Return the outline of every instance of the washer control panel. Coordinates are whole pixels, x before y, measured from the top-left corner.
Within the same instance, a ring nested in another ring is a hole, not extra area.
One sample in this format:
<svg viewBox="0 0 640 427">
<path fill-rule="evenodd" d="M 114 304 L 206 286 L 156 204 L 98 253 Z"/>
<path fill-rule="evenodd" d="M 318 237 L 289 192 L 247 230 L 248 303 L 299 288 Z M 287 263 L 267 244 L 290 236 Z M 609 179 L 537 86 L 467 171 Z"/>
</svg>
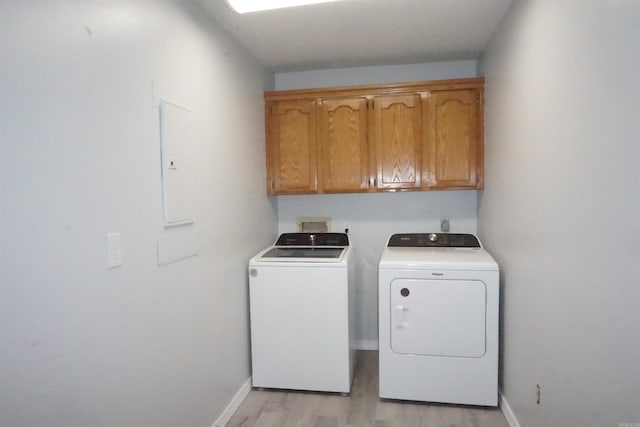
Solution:
<svg viewBox="0 0 640 427">
<path fill-rule="evenodd" d="M 293 246 L 300 246 L 304 247 L 315 246 L 344 247 L 349 247 L 349 239 L 347 233 L 306 233 L 284 233 L 280 235 L 274 246 L 278 247 Z"/>
</svg>

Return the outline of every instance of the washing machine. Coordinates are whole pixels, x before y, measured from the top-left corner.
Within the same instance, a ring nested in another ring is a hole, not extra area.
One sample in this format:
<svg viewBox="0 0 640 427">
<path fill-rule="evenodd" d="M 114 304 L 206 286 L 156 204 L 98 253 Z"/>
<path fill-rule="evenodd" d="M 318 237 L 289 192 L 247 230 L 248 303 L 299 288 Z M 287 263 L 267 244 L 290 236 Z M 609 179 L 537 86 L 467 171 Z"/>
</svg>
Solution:
<svg viewBox="0 0 640 427">
<path fill-rule="evenodd" d="M 471 234 L 410 233 L 391 235 L 379 263 L 379 396 L 383 398 L 470 405 L 497 406 L 498 402 L 499 284 L 499 269 L 497 263 L 483 247 L 477 237 Z"/>
<path fill-rule="evenodd" d="M 355 348 L 353 344 L 355 317 L 354 303 L 355 299 L 355 266 L 353 260 L 353 251 L 346 233 L 285 233 L 280 235 L 274 245 L 263 250 L 249 261 L 249 281 L 252 375 L 253 387 L 315 391 L 349 393 L 355 369 Z"/>
</svg>

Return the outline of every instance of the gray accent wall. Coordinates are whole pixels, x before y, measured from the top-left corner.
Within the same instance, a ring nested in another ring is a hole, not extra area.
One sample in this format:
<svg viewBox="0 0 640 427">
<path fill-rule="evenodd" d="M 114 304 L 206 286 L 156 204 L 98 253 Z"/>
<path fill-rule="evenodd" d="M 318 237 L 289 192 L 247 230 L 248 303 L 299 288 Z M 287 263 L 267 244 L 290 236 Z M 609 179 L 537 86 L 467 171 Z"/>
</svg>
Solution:
<svg viewBox="0 0 640 427">
<path fill-rule="evenodd" d="M 429 80 L 450 79 L 476 77 L 476 60 L 471 60 L 461 61 L 439 62 L 396 65 L 385 65 L 327 69 L 291 72 L 284 72 L 275 74 L 275 82 L 276 90 L 305 89 L 309 88 L 377 84 L 385 84 Z"/>
<path fill-rule="evenodd" d="M 62 0 L 1 2 L 0 7 L 0 215 L 0 425 L 8 427 L 58 426 L 63 427 L 140 427 L 211 426 L 250 375 L 247 263 L 250 257 L 273 241 L 277 231 L 275 200 L 265 197 L 263 90 L 273 88 L 273 78 L 192 1 L 110 1 Z M 158 113 L 153 94 L 152 79 L 161 95 L 190 107 L 193 112 L 192 134 L 195 146 L 196 236 L 197 256 L 159 267 L 156 244 L 163 232 Z M 107 232 L 121 232 L 123 266 L 107 270 Z"/>
<path fill-rule="evenodd" d="M 608 1 L 540 0 L 516 1 L 494 35 L 479 63 L 479 74 L 485 76 L 485 189 L 479 193 L 478 227 L 481 239 L 502 267 L 502 392 L 512 414 L 522 427 L 554 426 L 615 427 L 639 424 L 640 348 L 640 193 L 638 185 L 640 166 L 640 2 L 633 0 Z M 541 387 L 541 403 L 536 405 L 535 394 L 538 383 Z"/>
</svg>

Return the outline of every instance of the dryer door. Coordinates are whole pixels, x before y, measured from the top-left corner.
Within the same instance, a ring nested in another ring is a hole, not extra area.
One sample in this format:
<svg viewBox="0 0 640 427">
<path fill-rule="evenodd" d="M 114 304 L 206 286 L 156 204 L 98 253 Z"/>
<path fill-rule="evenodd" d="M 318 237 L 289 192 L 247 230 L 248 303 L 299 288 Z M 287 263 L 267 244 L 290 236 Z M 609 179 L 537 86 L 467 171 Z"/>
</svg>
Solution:
<svg viewBox="0 0 640 427">
<path fill-rule="evenodd" d="M 486 284 L 478 280 L 438 280 L 416 279 L 396 279 L 391 282 L 390 290 L 391 312 L 391 347 L 394 352 L 404 354 L 457 357 L 480 358 L 486 353 Z"/>
</svg>

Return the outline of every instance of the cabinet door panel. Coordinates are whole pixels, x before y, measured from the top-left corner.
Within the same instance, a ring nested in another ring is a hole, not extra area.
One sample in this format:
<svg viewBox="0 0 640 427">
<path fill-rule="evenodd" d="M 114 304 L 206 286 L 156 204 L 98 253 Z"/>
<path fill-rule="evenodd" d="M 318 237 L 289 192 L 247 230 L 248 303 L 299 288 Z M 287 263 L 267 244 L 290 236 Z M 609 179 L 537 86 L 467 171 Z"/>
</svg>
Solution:
<svg viewBox="0 0 640 427">
<path fill-rule="evenodd" d="M 430 99 L 430 137 L 428 141 L 429 186 L 437 188 L 478 188 L 481 184 L 482 140 L 480 94 L 479 90 L 453 90 L 447 91 L 432 92 Z"/>
<path fill-rule="evenodd" d="M 337 99 L 321 100 L 319 126 L 320 130 L 318 179 L 319 191 L 324 192 L 345 192 L 366 190 L 368 185 L 368 176 L 367 107 L 366 98 L 353 98 L 349 99 Z"/>
<path fill-rule="evenodd" d="M 268 165 L 270 174 L 269 179 L 272 194 L 299 193 L 315 193 L 317 188 L 316 177 L 316 112 L 314 100 L 303 100 L 301 101 L 290 101 L 273 103 L 270 107 L 270 126 L 268 132 Z"/>
<path fill-rule="evenodd" d="M 421 177 L 421 151 L 422 142 L 421 127 L 420 96 L 415 94 L 399 95 L 379 96 L 374 99 L 375 125 L 374 135 L 377 161 L 377 187 L 383 189 L 403 189 L 420 187 Z"/>
</svg>

